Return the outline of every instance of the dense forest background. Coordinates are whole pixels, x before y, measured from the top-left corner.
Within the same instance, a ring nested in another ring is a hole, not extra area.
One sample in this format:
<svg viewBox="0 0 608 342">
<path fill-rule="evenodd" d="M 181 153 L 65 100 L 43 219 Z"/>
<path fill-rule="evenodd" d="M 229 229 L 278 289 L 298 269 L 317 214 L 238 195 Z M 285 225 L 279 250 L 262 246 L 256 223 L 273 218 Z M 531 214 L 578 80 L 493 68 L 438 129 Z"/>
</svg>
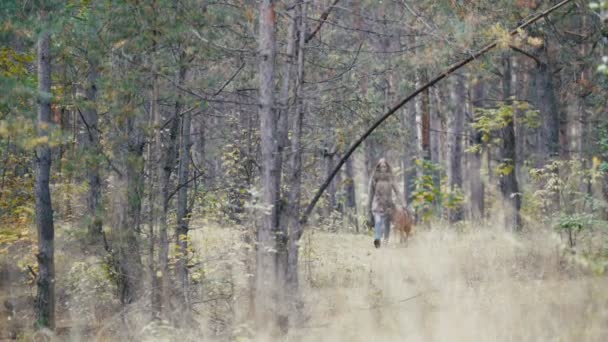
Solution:
<svg viewBox="0 0 608 342">
<path fill-rule="evenodd" d="M 573 0 L 549 12 L 559 1 L 407 0 L 214 1 L 200 0 L 0 1 L 0 300 L 0 338 L 160 339 L 178 335 L 190 340 L 275 339 L 282 337 L 335 339 L 407 336 L 417 339 L 548 339 L 581 337 L 597 341 L 608 336 L 608 294 L 605 274 L 608 267 L 608 25 L 608 2 Z M 366 222 L 367 185 L 374 165 L 383 156 L 391 163 L 407 205 L 416 216 L 416 234 L 407 244 L 374 250 Z M 470 55 L 477 58 L 411 99 L 374 130 L 339 168 L 341 159 L 372 124 L 410 94 Z M 546 15 L 522 29 L 510 32 L 544 10 Z M 316 205 L 309 205 L 325 180 L 328 185 Z M 486 54 L 475 54 L 490 43 L 497 43 Z M 457 313 L 464 308 L 472 309 L 466 319 Z"/>
</svg>

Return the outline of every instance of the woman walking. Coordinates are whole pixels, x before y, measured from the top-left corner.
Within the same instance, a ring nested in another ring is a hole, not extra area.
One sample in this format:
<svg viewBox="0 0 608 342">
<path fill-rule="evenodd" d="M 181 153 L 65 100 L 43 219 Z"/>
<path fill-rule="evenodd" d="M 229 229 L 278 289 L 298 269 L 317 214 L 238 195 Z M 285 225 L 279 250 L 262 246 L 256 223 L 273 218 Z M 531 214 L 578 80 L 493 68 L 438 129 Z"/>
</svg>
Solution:
<svg viewBox="0 0 608 342">
<path fill-rule="evenodd" d="M 374 231 L 374 247 L 379 248 L 381 244 L 381 240 L 384 235 L 384 242 L 388 242 L 390 232 L 391 216 L 395 206 L 392 196 L 393 192 L 402 206 L 404 207 L 402 197 L 395 182 L 392 170 L 385 158 L 381 158 L 376 165 L 370 178 L 368 202 L 369 218 L 369 226 L 373 221 Z"/>
</svg>

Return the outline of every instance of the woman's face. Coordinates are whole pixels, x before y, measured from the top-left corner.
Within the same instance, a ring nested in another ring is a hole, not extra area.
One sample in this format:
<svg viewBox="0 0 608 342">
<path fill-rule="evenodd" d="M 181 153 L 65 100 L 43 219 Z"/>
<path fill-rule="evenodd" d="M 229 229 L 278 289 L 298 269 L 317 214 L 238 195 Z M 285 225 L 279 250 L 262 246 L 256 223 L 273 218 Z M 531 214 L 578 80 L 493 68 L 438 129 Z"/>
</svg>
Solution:
<svg viewBox="0 0 608 342">
<path fill-rule="evenodd" d="M 388 164 L 384 161 L 383 161 L 379 163 L 378 167 L 379 171 L 383 172 L 387 172 L 389 168 L 388 169 Z"/>
</svg>

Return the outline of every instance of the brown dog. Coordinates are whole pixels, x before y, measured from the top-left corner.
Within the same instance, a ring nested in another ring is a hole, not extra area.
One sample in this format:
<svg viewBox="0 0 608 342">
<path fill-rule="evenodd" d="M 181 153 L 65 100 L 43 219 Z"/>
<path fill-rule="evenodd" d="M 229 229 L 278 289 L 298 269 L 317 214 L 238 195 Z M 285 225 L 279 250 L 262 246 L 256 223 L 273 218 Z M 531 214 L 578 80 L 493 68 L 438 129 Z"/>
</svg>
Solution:
<svg viewBox="0 0 608 342">
<path fill-rule="evenodd" d="M 400 236 L 400 242 L 402 243 L 406 242 L 409 237 L 412 233 L 414 223 L 412 215 L 405 209 L 400 207 L 396 207 L 393 211 L 392 215 L 392 219 L 393 227 L 399 232 Z"/>
</svg>

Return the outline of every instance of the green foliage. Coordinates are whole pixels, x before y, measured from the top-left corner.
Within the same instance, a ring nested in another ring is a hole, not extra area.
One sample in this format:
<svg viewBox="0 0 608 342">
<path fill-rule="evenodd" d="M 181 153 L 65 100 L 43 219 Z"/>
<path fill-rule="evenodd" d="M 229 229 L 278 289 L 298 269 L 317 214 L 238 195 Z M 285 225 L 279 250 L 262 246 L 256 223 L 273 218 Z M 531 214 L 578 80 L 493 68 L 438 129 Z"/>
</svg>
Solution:
<svg viewBox="0 0 608 342">
<path fill-rule="evenodd" d="M 34 179 L 30 173 L 31 161 L 28 155 L 15 152 L 14 146 L 9 145 L 0 144 L 0 155 L 4 156 L 3 160 L 0 160 L 0 171 L 2 174 L 2 179 L 0 179 L 0 227 L 2 230 L 0 233 L 0 244 L 14 239 L 9 236 L 22 238 L 21 237 L 27 236 L 27 228 L 33 220 L 34 207 L 35 203 L 33 195 L 34 185 Z M 9 227 L 12 227 L 12 232 L 9 232 Z"/>
<path fill-rule="evenodd" d="M 34 55 L 30 53 L 21 53 L 14 50 L 9 47 L 2 47 L 0 50 L 0 76 L 5 77 L 13 77 L 17 78 L 26 77 L 30 74 L 27 69 L 28 64 L 32 63 L 34 60 Z"/>
<path fill-rule="evenodd" d="M 597 183 L 602 181 L 606 174 L 599 169 L 600 162 L 596 158 L 590 168 L 585 162 L 581 160 L 559 160 L 553 161 L 541 168 L 531 169 L 530 176 L 533 184 L 536 188 L 531 197 L 532 206 L 538 209 L 535 213 L 531 213 L 536 219 L 546 222 L 554 227 L 558 231 L 567 233 L 569 242 L 572 248 L 576 245 L 576 235 L 582 231 L 608 227 L 608 223 L 602 216 L 602 212 L 608 208 L 605 202 L 594 197 L 591 192 L 592 187 Z"/>
<path fill-rule="evenodd" d="M 436 185 L 434 176 L 438 176 L 440 170 L 440 166 L 430 161 L 417 159 L 415 162 L 417 167 L 422 169 L 422 175 L 415 178 L 414 183 L 414 189 L 412 192 L 412 204 L 417 214 L 425 221 L 427 221 L 435 214 L 436 204 L 440 202 L 442 198 L 441 188 Z"/>
<path fill-rule="evenodd" d="M 412 205 L 417 214 L 421 217 L 423 221 L 427 221 L 441 213 L 441 209 L 455 210 L 462 207 L 465 200 L 465 194 L 459 187 L 452 189 L 447 185 L 447 177 L 441 175 L 445 173 L 440 165 L 427 160 L 416 160 L 415 165 L 421 169 L 423 175 L 415 177 L 414 184 L 414 188 L 412 192 Z"/>
<path fill-rule="evenodd" d="M 70 307 L 77 318 L 86 321 L 92 321 L 97 318 L 95 315 L 98 307 L 103 307 L 115 302 L 116 286 L 108 272 L 108 268 L 103 264 L 86 260 L 74 262 L 69 269 L 59 285 L 61 289 L 65 289 L 67 295 L 73 303 Z"/>
<path fill-rule="evenodd" d="M 497 167 L 495 171 L 498 176 L 505 176 L 510 174 L 515 171 L 514 170 L 514 162 L 511 160 L 508 160 L 501 162 Z"/>
<path fill-rule="evenodd" d="M 599 170 L 603 172 L 608 172 L 608 123 L 602 123 L 597 131 L 597 151 L 601 159 L 594 159 L 594 163 L 599 163 Z"/>
<path fill-rule="evenodd" d="M 606 20 L 608 20 L 608 1 L 604 0 L 597 1 L 589 1 L 589 8 L 597 12 L 599 15 L 603 23 L 602 29 L 602 33 L 605 37 L 608 30 L 608 28 L 606 24 Z M 608 56 L 602 56 L 600 63 L 597 68 L 597 71 L 606 75 L 608 75 Z"/>
<path fill-rule="evenodd" d="M 589 1 L 589 8 L 597 12 L 602 20 L 602 33 L 605 37 L 608 28 L 606 25 L 606 21 L 608 18 L 608 1 L 604 0 L 598 1 Z M 598 72 L 608 75 L 608 56 L 602 56 L 600 63 L 597 68 Z"/>
<path fill-rule="evenodd" d="M 530 128 L 536 128 L 540 126 L 540 114 L 538 110 L 530 109 L 529 103 L 524 101 L 511 101 L 511 103 L 501 102 L 499 106 L 495 108 L 475 108 L 475 121 L 472 126 L 483 134 L 482 141 L 487 144 L 491 143 L 493 135 L 513 121 L 514 115 L 518 114 L 517 119 Z"/>
<path fill-rule="evenodd" d="M 445 185 L 442 187 L 445 189 L 442 193 L 443 198 L 442 203 L 445 208 L 452 210 L 456 209 L 461 208 L 465 201 L 465 195 L 461 188 L 456 188 L 452 190 Z"/>
<path fill-rule="evenodd" d="M 602 221 L 595 219 L 593 215 L 586 213 L 581 214 L 575 213 L 573 214 L 561 214 L 557 220 L 556 229 L 561 230 L 579 232 L 584 229 L 588 229 L 600 223 L 601 225 Z"/>
<path fill-rule="evenodd" d="M 482 144 L 473 144 L 466 149 L 466 153 L 474 153 L 479 154 L 483 152 L 484 148 L 501 145 L 502 140 L 499 134 L 500 130 L 504 128 L 513 121 L 514 117 L 522 124 L 529 128 L 538 128 L 541 124 L 541 116 L 539 111 L 531 108 L 529 103 L 525 101 L 509 101 L 511 103 L 501 102 L 499 106 L 495 108 L 475 108 L 475 121 L 471 126 L 482 134 Z M 497 175 L 501 176 L 510 174 L 514 169 L 514 165 L 512 161 L 504 161 L 498 165 L 494 171 Z"/>
</svg>

